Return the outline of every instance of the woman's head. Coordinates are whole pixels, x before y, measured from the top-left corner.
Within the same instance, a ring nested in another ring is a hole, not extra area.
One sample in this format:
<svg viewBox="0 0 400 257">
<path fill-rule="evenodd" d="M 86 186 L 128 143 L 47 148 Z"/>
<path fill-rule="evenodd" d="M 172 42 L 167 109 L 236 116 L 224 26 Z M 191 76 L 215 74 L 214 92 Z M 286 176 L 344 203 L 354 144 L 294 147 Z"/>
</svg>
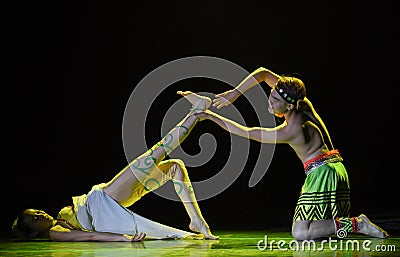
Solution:
<svg viewBox="0 0 400 257">
<path fill-rule="evenodd" d="M 51 228 L 53 224 L 54 218 L 41 210 L 31 209 L 22 210 L 15 220 L 12 226 L 12 229 L 16 236 L 21 237 L 26 239 L 30 238 L 47 233 L 47 231 Z"/>
</svg>

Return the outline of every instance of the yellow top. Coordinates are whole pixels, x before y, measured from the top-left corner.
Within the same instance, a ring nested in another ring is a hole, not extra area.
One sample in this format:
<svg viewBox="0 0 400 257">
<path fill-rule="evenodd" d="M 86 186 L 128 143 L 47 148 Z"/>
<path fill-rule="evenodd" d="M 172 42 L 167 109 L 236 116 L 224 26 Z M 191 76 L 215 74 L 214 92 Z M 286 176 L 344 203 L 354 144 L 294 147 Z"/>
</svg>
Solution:
<svg viewBox="0 0 400 257">
<path fill-rule="evenodd" d="M 84 230 L 84 229 L 79 223 L 76 216 L 76 207 L 73 207 L 76 206 L 74 197 L 73 196 L 74 205 L 75 206 L 67 206 L 61 209 L 57 216 L 57 219 L 65 220 L 65 221 L 76 228 L 74 229 Z"/>
</svg>

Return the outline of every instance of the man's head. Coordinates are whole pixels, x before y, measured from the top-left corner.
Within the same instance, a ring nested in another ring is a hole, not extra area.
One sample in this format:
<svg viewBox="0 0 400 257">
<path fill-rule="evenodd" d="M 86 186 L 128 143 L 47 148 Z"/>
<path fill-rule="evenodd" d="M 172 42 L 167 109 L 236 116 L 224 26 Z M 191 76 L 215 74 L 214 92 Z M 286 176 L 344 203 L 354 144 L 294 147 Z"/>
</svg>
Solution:
<svg viewBox="0 0 400 257">
<path fill-rule="evenodd" d="M 268 109 L 271 114 L 275 114 L 276 116 L 281 117 L 288 111 L 297 108 L 297 104 L 299 100 L 304 100 L 306 93 L 306 89 L 304 83 L 300 79 L 293 77 L 281 76 L 274 88 L 272 90 L 268 101 L 269 103 L 269 107 Z"/>
</svg>

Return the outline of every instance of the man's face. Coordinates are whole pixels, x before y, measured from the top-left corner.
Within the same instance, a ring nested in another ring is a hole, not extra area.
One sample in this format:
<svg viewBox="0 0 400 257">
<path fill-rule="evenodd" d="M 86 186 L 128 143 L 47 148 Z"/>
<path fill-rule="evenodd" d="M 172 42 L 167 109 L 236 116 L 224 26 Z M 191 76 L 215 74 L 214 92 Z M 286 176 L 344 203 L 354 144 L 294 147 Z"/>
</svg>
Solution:
<svg viewBox="0 0 400 257">
<path fill-rule="evenodd" d="M 273 114 L 280 117 L 284 115 L 283 114 L 287 112 L 288 109 L 287 108 L 289 104 L 277 93 L 275 89 L 272 89 L 270 95 L 268 99 L 268 109 L 269 113 Z"/>
</svg>

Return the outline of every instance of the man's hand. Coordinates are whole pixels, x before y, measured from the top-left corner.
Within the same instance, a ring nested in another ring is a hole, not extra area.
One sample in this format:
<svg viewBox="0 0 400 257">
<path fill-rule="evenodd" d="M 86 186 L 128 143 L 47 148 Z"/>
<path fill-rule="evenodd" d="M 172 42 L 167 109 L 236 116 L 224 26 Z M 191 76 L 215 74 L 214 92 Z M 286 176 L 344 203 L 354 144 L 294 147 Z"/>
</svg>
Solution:
<svg viewBox="0 0 400 257">
<path fill-rule="evenodd" d="M 239 91 L 235 89 L 231 89 L 233 90 L 229 90 L 223 93 L 217 94 L 213 100 L 213 106 L 219 109 L 223 107 L 227 106 L 231 104 L 241 95 Z"/>
</svg>

